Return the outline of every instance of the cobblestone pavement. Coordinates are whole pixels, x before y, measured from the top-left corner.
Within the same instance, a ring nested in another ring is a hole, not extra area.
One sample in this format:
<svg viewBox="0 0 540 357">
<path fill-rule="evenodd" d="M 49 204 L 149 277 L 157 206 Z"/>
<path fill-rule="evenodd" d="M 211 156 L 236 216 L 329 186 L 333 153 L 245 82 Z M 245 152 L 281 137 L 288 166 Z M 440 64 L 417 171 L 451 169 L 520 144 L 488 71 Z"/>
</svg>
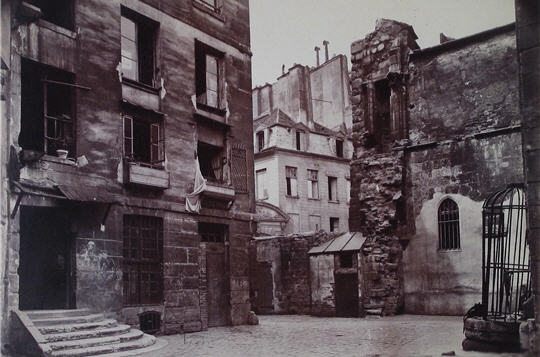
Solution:
<svg viewBox="0 0 540 357">
<path fill-rule="evenodd" d="M 496 356 L 525 356 L 521 354 L 503 354 L 472 352 L 462 351 L 461 344 L 464 337 L 462 332 L 463 324 L 461 317 L 403 315 L 380 318 L 371 317 L 365 318 L 323 318 L 301 315 L 290 315 L 270 316 L 259 316 L 260 322 L 259 326 L 244 326 L 211 328 L 207 331 L 188 334 L 184 335 L 175 335 L 159 337 L 168 341 L 168 345 L 161 349 L 141 356 L 147 357 L 208 356 L 279 356 L 414 356 L 441 356 L 442 353 L 454 351 L 456 356 L 479 356 L 483 357 Z"/>
</svg>

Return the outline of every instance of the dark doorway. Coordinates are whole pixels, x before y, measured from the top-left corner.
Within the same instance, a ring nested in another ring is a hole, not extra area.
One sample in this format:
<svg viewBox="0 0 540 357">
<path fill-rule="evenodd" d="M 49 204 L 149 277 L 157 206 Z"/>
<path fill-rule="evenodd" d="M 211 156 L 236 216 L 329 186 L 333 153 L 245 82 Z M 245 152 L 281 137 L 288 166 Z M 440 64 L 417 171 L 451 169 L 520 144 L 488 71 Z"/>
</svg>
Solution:
<svg viewBox="0 0 540 357">
<path fill-rule="evenodd" d="M 58 309 L 75 308 L 74 281 L 74 272 L 73 239 L 70 229 L 70 220 L 66 209 L 48 207 L 21 207 L 20 214 L 20 251 L 19 274 L 19 308 L 23 310 Z"/>
<path fill-rule="evenodd" d="M 208 326 L 211 327 L 229 325 L 229 302 L 228 297 L 229 287 L 229 283 L 226 272 L 226 252 L 224 243 L 212 243 L 208 242 L 206 245 L 206 259 L 207 271 L 208 293 L 207 297 L 208 305 Z"/>
<path fill-rule="evenodd" d="M 335 274 L 335 294 L 336 312 L 336 316 L 341 317 L 358 317 L 358 305 L 359 301 L 358 294 L 358 277 L 356 273 L 350 274 Z"/>
</svg>

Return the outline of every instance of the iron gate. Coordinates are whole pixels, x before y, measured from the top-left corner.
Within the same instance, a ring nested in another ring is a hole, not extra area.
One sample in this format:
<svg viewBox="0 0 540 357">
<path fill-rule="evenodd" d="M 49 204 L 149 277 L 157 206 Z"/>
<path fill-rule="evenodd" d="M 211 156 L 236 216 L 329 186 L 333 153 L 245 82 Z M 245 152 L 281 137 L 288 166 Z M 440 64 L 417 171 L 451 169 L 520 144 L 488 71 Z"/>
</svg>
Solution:
<svg viewBox="0 0 540 357">
<path fill-rule="evenodd" d="M 483 222 L 482 266 L 483 270 L 482 291 L 482 301 L 484 318 L 508 322 L 518 321 L 522 315 L 522 306 L 524 302 L 531 294 L 529 260 L 529 249 L 526 237 L 526 207 L 524 187 L 522 184 L 510 184 L 503 190 L 496 192 L 487 198 L 484 203 L 482 216 Z"/>
</svg>

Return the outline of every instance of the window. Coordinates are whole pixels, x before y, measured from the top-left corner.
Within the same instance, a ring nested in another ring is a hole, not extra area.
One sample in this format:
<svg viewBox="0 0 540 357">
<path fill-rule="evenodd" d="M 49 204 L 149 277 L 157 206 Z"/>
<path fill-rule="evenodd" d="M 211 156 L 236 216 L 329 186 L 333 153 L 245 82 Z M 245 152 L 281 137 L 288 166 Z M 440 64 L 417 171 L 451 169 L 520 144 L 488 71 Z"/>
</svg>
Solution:
<svg viewBox="0 0 540 357">
<path fill-rule="evenodd" d="M 198 140 L 197 155 L 200 167 L 201 172 L 204 178 L 210 181 L 217 182 L 223 182 L 223 174 L 225 162 L 225 155 L 223 147 L 212 145 Z"/>
<path fill-rule="evenodd" d="M 342 158 L 344 156 L 343 151 L 343 140 L 337 139 L 336 140 L 336 156 Z"/>
<path fill-rule="evenodd" d="M 43 152 L 49 155 L 56 155 L 56 149 L 67 149 L 70 157 L 75 157 L 74 115 L 75 99 L 74 89 L 78 86 L 74 85 L 74 74 L 36 63 L 22 58 L 21 65 L 21 129 L 19 137 L 19 144 L 23 149 Z"/>
<path fill-rule="evenodd" d="M 214 12 L 219 13 L 221 12 L 221 1 L 223 0 L 194 0 L 194 4 L 198 5 L 203 8 Z"/>
<path fill-rule="evenodd" d="M 286 192 L 287 196 L 297 197 L 298 196 L 297 183 L 297 169 L 296 167 L 292 167 L 286 166 Z"/>
<path fill-rule="evenodd" d="M 123 273 L 124 305 L 158 304 L 162 302 L 162 272 L 163 250 L 163 218 L 137 215 L 125 215 L 123 219 Z"/>
<path fill-rule="evenodd" d="M 295 146 L 296 150 L 301 150 L 302 146 L 301 144 L 302 138 L 302 132 L 300 131 L 296 131 L 295 134 Z"/>
<path fill-rule="evenodd" d="M 196 63 L 196 89 L 197 103 L 205 107 L 217 109 L 223 108 L 222 102 L 223 94 L 223 67 L 222 62 L 224 54 L 216 50 L 197 41 L 195 45 Z"/>
<path fill-rule="evenodd" d="M 265 145 L 264 140 L 264 131 L 260 131 L 256 133 L 257 143 L 258 152 L 261 152 L 264 148 Z"/>
<path fill-rule="evenodd" d="M 346 186 L 346 197 L 347 203 L 350 203 L 351 189 L 351 182 L 349 178 L 346 178 L 345 182 Z"/>
<path fill-rule="evenodd" d="M 199 222 L 198 227 L 198 231 L 201 238 L 201 242 L 219 243 L 223 243 L 226 241 L 226 237 L 228 229 L 228 226 L 223 224 L 215 224 L 211 223 Z"/>
<path fill-rule="evenodd" d="M 265 179 L 266 173 L 266 169 L 261 169 L 256 171 L 256 179 L 257 199 L 261 199 L 260 200 L 268 198 L 268 194 L 266 186 L 266 177 Z"/>
<path fill-rule="evenodd" d="M 330 232 L 338 232 L 339 230 L 339 218 L 335 217 L 330 217 L 329 222 L 330 220 Z"/>
<path fill-rule="evenodd" d="M 147 164 L 154 166 L 162 166 L 164 159 L 164 138 L 161 118 L 155 121 L 151 121 L 134 116 L 126 116 L 124 118 L 124 155 L 128 160 Z"/>
<path fill-rule="evenodd" d="M 457 204 L 451 199 L 447 197 L 440 205 L 438 211 L 439 241 L 439 250 L 449 250 L 460 249 L 460 238 L 459 215 L 459 209 Z"/>
<path fill-rule="evenodd" d="M 309 221 L 309 230 L 312 231 L 319 231 L 321 228 L 321 217 L 317 215 L 309 215 L 308 219 Z"/>
<path fill-rule="evenodd" d="M 337 192 L 337 179 L 338 178 L 329 176 L 328 179 L 328 197 L 329 201 L 338 201 Z"/>
<path fill-rule="evenodd" d="M 149 86 L 154 86 L 155 58 L 155 45 L 157 33 L 158 23 L 152 20 L 134 12 L 122 6 L 121 27 L 121 58 L 122 76 L 127 79 L 139 82 Z"/>
<path fill-rule="evenodd" d="M 308 198 L 314 199 L 318 199 L 319 198 L 318 177 L 318 171 L 316 170 L 308 170 Z"/>
<path fill-rule="evenodd" d="M 340 266 L 340 268 L 352 268 L 353 266 L 353 253 L 351 252 L 341 252 L 339 256 Z"/>
<path fill-rule="evenodd" d="M 52 23 L 65 28 L 72 30 L 74 29 L 73 0 L 26 0 L 26 2 L 40 8 L 42 14 L 42 18 Z"/>
<path fill-rule="evenodd" d="M 244 147 L 236 146 L 231 149 L 231 171 L 232 181 L 235 191 L 236 192 L 248 193 L 247 174 L 247 159 L 246 150 Z"/>
</svg>

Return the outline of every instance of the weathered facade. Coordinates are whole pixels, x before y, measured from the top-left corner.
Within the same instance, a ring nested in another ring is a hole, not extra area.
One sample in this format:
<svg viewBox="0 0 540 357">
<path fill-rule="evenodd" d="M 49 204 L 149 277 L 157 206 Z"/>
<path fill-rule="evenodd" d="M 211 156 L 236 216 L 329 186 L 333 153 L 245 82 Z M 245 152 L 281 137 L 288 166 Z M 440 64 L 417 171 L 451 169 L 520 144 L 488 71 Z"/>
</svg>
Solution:
<svg viewBox="0 0 540 357">
<path fill-rule="evenodd" d="M 3 272 L 2 334 L 10 327 L 6 318 L 10 310 L 32 310 L 88 307 L 137 326 L 139 313 L 148 310 L 159 311 L 162 334 L 202 330 L 210 326 L 246 323 L 249 307 L 247 243 L 252 235 L 254 204 L 251 84 L 251 63 L 248 0 L 234 1 L 99 0 L 50 2 L 36 1 L 2 1 L 2 140 L 2 162 L 9 160 L 9 183 L 3 179 L 2 187 L 8 186 L 8 207 L 2 206 L 2 229 L 7 230 L 7 246 L 2 245 L 7 263 Z M 206 186 L 192 197 L 202 206 L 186 208 L 185 199 L 193 191 L 196 174 L 206 179 Z M 11 29 L 8 45 L 4 37 L 6 28 Z M 67 156 L 57 156 L 57 150 L 67 150 Z"/>
<path fill-rule="evenodd" d="M 352 144 L 350 140 L 350 128 L 351 116 L 349 100 L 349 89 L 346 56 L 339 55 L 314 68 L 296 65 L 277 79 L 276 83 L 264 85 L 253 90 L 255 165 L 257 200 L 277 206 L 290 218 L 281 233 L 316 231 L 322 229 L 328 231 L 347 231 L 349 191 L 350 186 L 349 163 L 352 152 Z M 261 234 L 276 234 L 272 227 L 266 228 L 266 224 L 260 224 L 259 229 Z"/>
<path fill-rule="evenodd" d="M 378 20 L 375 31 L 362 40 L 352 44 L 352 72 L 353 136 L 355 151 L 351 167 L 352 188 L 349 230 L 362 232 L 368 238 L 363 250 L 366 259 L 364 300 L 367 307 L 381 309 L 382 314 L 394 313 L 403 308 L 408 313 L 439 314 L 461 314 L 481 298 L 481 235 L 482 229 L 481 206 L 487 196 L 513 182 L 523 182 L 518 104 L 517 69 L 514 26 L 510 25 L 420 50 L 415 41 L 416 35 L 409 25 L 389 20 Z"/>
</svg>

